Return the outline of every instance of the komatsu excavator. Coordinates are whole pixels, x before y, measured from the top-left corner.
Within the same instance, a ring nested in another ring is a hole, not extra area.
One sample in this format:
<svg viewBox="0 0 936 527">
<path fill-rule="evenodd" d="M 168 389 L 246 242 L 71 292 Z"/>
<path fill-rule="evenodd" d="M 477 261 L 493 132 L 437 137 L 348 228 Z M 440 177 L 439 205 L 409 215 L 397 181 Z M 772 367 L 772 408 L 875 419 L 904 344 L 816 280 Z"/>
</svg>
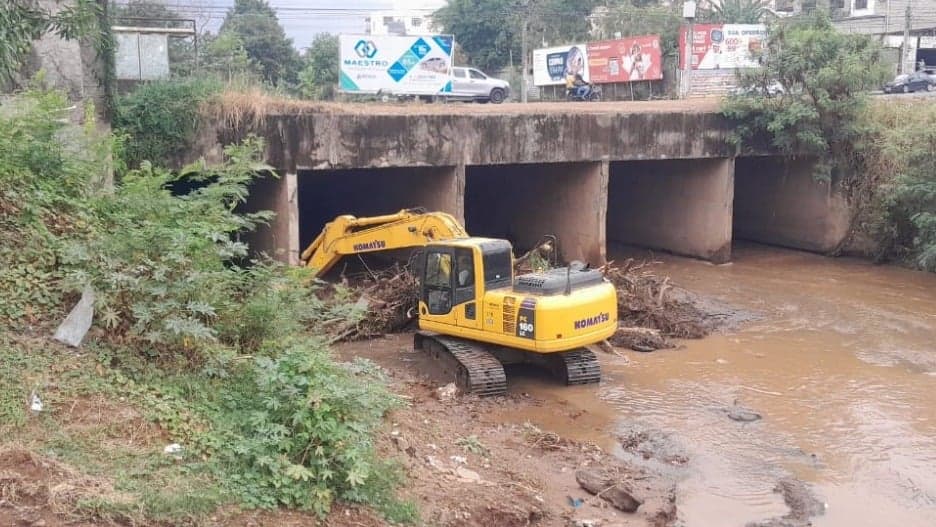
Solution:
<svg viewBox="0 0 936 527">
<path fill-rule="evenodd" d="M 394 214 L 372 217 L 339 216 L 329 223 L 301 255 L 303 261 L 320 276 L 333 267 L 342 257 L 395 249 L 420 248 L 417 263 L 419 287 L 418 312 L 419 329 L 414 338 L 415 348 L 427 352 L 452 376 L 459 390 L 485 396 L 503 394 L 507 390 L 504 364 L 533 363 L 547 367 L 568 385 L 595 383 L 600 381 L 600 366 L 594 354 L 585 347 L 608 339 L 617 329 L 617 306 L 615 289 L 598 270 L 572 266 L 514 277 L 512 245 L 506 240 L 469 236 L 456 219 L 447 213 L 408 209 Z"/>
</svg>

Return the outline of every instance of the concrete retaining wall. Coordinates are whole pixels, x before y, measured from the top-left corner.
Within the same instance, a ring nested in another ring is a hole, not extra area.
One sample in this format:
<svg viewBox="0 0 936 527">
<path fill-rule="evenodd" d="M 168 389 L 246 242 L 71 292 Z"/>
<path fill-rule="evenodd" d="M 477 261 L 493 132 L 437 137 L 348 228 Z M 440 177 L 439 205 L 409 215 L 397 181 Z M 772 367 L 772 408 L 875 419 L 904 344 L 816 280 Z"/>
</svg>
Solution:
<svg viewBox="0 0 936 527">
<path fill-rule="evenodd" d="M 732 213 L 734 190 L 734 163 L 732 158 L 691 160 L 624 162 L 611 164 L 608 198 L 608 221 L 607 236 L 609 240 L 631 245 L 637 245 L 705 259 L 717 262 L 724 262 L 730 260 L 732 233 Z"/>
<path fill-rule="evenodd" d="M 851 212 L 847 200 L 829 181 L 818 181 L 814 178 L 812 161 L 808 159 L 793 160 L 775 157 L 759 158 L 738 158 L 736 163 L 734 221 L 735 238 L 819 252 L 828 252 L 838 247 L 848 232 Z"/>
<path fill-rule="evenodd" d="M 507 238 L 513 242 L 518 252 L 529 250 L 546 234 L 555 235 L 559 240 L 560 256 L 565 260 L 579 260 L 599 265 L 605 262 L 605 236 L 607 181 L 607 162 L 523 165 L 471 166 L 466 170 L 466 227 L 472 235 Z"/>
</svg>

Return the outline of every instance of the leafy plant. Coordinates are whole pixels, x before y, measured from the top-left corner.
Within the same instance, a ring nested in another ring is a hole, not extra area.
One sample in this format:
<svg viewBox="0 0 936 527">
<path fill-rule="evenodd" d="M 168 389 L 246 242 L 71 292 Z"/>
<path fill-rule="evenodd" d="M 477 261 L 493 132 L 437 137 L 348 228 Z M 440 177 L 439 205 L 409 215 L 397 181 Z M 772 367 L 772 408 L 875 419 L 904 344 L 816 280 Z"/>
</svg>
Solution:
<svg viewBox="0 0 936 527">
<path fill-rule="evenodd" d="M 322 349 L 321 343 L 307 340 L 291 344 L 273 357 L 258 357 L 249 376 L 253 383 L 243 383 L 244 388 L 228 395 L 225 412 L 243 417 L 229 422 L 223 463 L 229 465 L 227 480 L 244 503 L 258 507 L 287 506 L 313 510 L 323 516 L 336 498 L 365 502 L 374 497 L 368 484 L 378 477 L 383 468 L 374 456 L 372 434 L 385 412 L 399 402 L 383 389 L 355 378 L 368 376 L 335 364 Z"/>
<path fill-rule="evenodd" d="M 718 23 L 741 24 L 754 24 L 762 22 L 769 13 L 770 2 L 767 0 L 719 0 L 721 1 L 711 3 L 709 8 L 702 13 L 702 20 L 706 22 Z"/>
<path fill-rule="evenodd" d="M 743 148 L 768 146 L 785 155 L 812 156 L 816 161 L 816 175 L 828 180 L 834 168 L 843 179 L 855 175 L 856 152 L 868 132 L 867 122 L 861 118 L 867 104 L 867 91 L 881 80 L 883 73 L 880 45 L 864 35 L 846 34 L 836 31 L 826 13 L 818 13 L 809 17 L 773 23 L 769 27 L 767 44 L 761 59 L 763 66 L 756 70 L 743 73 L 740 79 L 743 94 L 729 97 L 722 112 L 735 122 L 733 140 Z M 764 96 L 776 81 L 785 89 L 779 96 Z"/>
<path fill-rule="evenodd" d="M 137 338 L 150 344 L 153 350 L 175 351 L 193 357 L 219 339 L 215 325 L 220 313 L 235 301 L 231 295 L 245 270 L 230 265 L 233 260 L 247 256 L 247 246 L 235 237 L 271 217 L 269 212 L 239 214 L 234 209 L 245 201 L 249 184 L 259 170 L 269 170 L 257 161 L 262 146 L 256 140 L 225 149 L 226 162 L 222 167 L 192 166 L 178 174 L 152 168 L 149 163 L 123 177 L 113 194 L 100 196 L 93 201 L 95 237 L 68 245 L 69 281 L 76 288 L 88 283 L 97 291 L 102 323 L 112 335 Z M 170 185 L 182 180 L 201 185 L 184 196 L 173 196 Z"/>
<path fill-rule="evenodd" d="M 330 99 L 334 97 L 335 87 L 338 82 L 339 56 L 339 47 L 338 36 L 325 33 L 316 35 L 304 56 L 305 66 L 299 73 L 300 92 L 304 97 L 316 99 Z"/>
<path fill-rule="evenodd" d="M 74 39 L 80 36 L 93 35 L 98 31 L 98 15 L 101 7 L 93 0 L 76 0 L 69 5 L 61 6 L 54 13 L 32 2 L 13 0 L 0 4 L 0 64 L 0 80 L 6 80 L 12 77 L 22 65 L 23 60 L 32 48 L 32 43 L 47 32 L 52 32 L 64 39 Z"/>
<path fill-rule="evenodd" d="M 137 169 L 147 160 L 160 163 L 178 162 L 179 158 L 189 149 L 196 136 L 198 129 L 200 106 L 221 91 L 221 84 L 209 78 L 192 78 L 183 80 L 160 81 L 141 85 L 128 95 L 118 99 L 117 110 L 113 125 L 117 132 L 127 136 L 125 155 L 126 164 Z"/>
<path fill-rule="evenodd" d="M 457 439 L 455 444 L 461 447 L 467 452 L 471 452 L 477 455 L 487 456 L 488 450 L 478 438 L 475 434 L 468 436 Z"/>
<path fill-rule="evenodd" d="M 879 126 L 879 139 L 874 143 L 877 156 L 869 156 L 876 162 L 868 164 L 869 171 L 879 175 L 884 182 L 876 192 L 878 215 L 872 222 L 879 242 L 879 257 L 907 260 L 917 267 L 936 272 L 936 158 L 932 155 L 936 148 L 936 132 L 932 125 L 936 120 L 936 109 L 929 104 L 891 104 L 876 106 L 870 115 Z"/>
<path fill-rule="evenodd" d="M 0 118 L 0 290 L 4 291 L 0 306 L 0 324 L 29 322 L 34 323 L 54 312 L 62 299 L 61 270 L 63 239 L 67 237 L 80 239 L 88 234 L 90 217 L 87 201 L 97 183 L 105 177 L 105 161 L 113 143 L 97 135 L 91 121 L 86 129 L 63 123 L 69 105 L 62 94 L 54 92 L 29 91 L 5 103 Z"/>
</svg>

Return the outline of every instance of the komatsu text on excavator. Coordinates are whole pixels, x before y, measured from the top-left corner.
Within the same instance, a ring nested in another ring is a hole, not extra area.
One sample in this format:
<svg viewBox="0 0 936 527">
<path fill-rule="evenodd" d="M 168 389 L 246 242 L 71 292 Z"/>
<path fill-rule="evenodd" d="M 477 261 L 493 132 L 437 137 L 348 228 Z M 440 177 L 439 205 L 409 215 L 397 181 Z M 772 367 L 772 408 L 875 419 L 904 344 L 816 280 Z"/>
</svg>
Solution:
<svg viewBox="0 0 936 527">
<path fill-rule="evenodd" d="M 365 218 L 343 215 L 331 221 L 302 254 L 303 261 L 320 275 L 328 271 L 344 256 L 406 248 L 421 248 L 417 263 L 419 285 L 418 314 L 419 331 L 415 335 L 415 346 L 439 361 L 462 391 L 486 395 L 502 394 L 507 390 L 503 364 L 530 362 L 548 367 L 567 384 L 597 383 L 600 379 L 600 366 L 594 354 L 585 347 L 609 338 L 617 328 L 616 292 L 613 286 L 596 270 L 573 266 L 514 277 L 512 246 L 507 240 L 468 236 L 463 227 L 450 214 L 410 209 L 389 215 Z"/>
</svg>

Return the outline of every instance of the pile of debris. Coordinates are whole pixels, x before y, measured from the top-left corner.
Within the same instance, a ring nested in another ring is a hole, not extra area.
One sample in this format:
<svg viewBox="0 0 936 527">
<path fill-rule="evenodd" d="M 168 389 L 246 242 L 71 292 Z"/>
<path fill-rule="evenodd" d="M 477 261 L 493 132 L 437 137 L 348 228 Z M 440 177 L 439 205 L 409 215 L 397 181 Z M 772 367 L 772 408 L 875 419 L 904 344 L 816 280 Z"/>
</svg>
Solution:
<svg viewBox="0 0 936 527">
<path fill-rule="evenodd" d="M 701 338 L 707 336 L 714 328 L 715 324 L 710 314 L 703 310 L 688 292 L 672 285 L 667 277 L 656 276 L 652 268 L 660 262 L 639 262 L 629 259 L 619 266 L 611 262 L 603 268 L 605 276 L 614 284 L 617 291 L 619 326 L 618 332 L 609 340 L 614 346 L 628 347 L 637 351 L 647 351 L 675 347 L 668 338 Z"/>
<path fill-rule="evenodd" d="M 351 290 L 356 298 L 355 307 L 361 316 L 355 318 L 333 333 L 332 341 L 362 340 L 377 337 L 407 329 L 416 319 L 418 304 L 418 286 L 416 277 L 406 265 L 395 264 L 391 267 L 378 271 L 369 271 L 363 274 L 342 278 L 342 286 Z"/>
</svg>

